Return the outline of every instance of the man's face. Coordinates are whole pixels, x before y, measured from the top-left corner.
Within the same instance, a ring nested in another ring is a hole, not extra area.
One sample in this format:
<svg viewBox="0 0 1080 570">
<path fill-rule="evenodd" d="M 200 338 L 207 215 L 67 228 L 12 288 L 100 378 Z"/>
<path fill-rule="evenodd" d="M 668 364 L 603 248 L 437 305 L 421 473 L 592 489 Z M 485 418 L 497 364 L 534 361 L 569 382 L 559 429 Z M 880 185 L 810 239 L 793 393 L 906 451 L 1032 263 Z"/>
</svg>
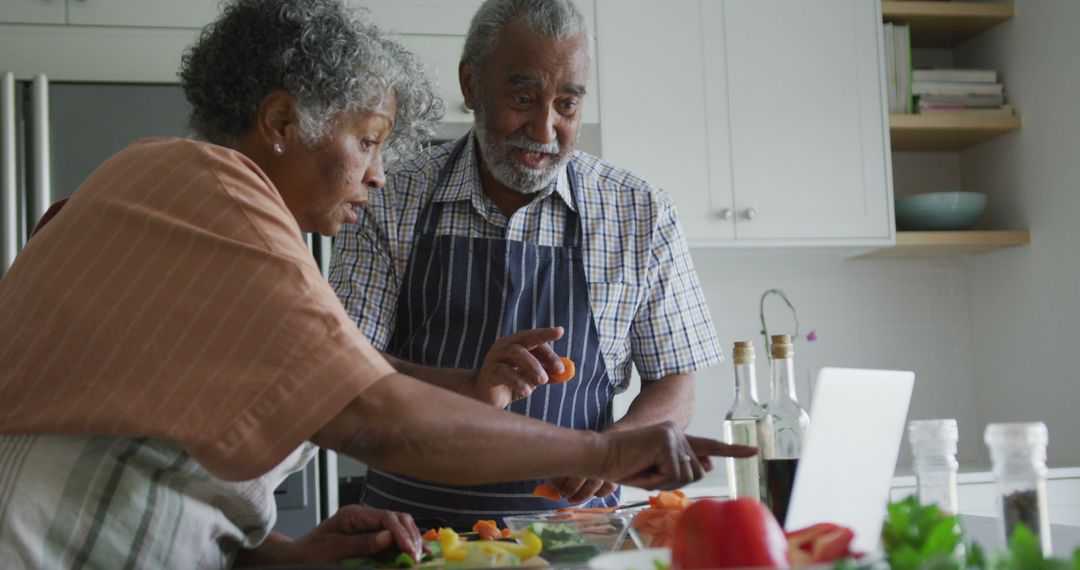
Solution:
<svg viewBox="0 0 1080 570">
<path fill-rule="evenodd" d="M 565 165 L 576 145 L 580 124 L 588 65 L 586 35 L 558 40 L 531 32 L 514 22 L 504 27 L 496 48 L 476 73 L 463 63 L 461 78 L 466 101 L 475 111 L 475 126 L 482 162 L 496 181 L 508 189 L 525 194 L 535 193 L 545 188 Z"/>
</svg>

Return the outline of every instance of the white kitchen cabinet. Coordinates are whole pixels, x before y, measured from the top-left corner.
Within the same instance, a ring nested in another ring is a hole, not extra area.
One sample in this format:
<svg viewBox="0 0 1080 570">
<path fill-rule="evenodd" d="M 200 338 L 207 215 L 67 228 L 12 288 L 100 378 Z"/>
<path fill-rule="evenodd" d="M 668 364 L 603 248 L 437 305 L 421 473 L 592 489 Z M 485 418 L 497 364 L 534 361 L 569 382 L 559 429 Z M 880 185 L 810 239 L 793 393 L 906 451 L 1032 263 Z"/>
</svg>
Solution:
<svg viewBox="0 0 1080 570">
<path fill-rule="evenodd" d="M 182 28 L 200 28 L 211 21 L 220 12 L 220 0 L 5 0 L 0 6 L 0 21 L 5 23 L 149 27 Z"/>
<path fill-rule="evenodd" d="M 64 24 L 66 20 L 66 0 L 3 0 L 0 4 L 0 22 L 22 24 Z"/>
<path fill-rule="evenodd" d="M 201 28 L 212 21 L 221 12 L 221 0 L 69 0 L 67 24 L 73 25 L 125 26 L 138 27 Z"/>
<path fill-rule="evenodd" d="M 645 0 L 597 0 L 603 150 L 606 158 L 635 172 L 668 191 L 673 198 L 691 246 L 789 245 L 862 245 L 888 243 L 893 235 L 887 127 L 881 67 L 880 5 L 862 0 L 826 0 L 806 4 L 774 0 L 678 0 L 659 4 Z"/>
</svg>

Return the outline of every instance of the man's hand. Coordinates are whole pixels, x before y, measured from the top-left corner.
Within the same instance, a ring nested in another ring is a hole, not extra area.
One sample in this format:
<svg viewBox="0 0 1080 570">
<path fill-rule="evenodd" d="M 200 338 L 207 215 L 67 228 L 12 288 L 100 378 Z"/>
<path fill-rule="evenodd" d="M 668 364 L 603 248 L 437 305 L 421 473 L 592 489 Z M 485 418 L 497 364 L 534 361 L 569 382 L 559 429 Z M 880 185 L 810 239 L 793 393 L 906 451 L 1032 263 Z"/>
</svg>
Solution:
<svg viewBox="0 0 1080 570">
<path fill-rule="evenodd" d="M 710 456 L 745 457 L 756 455 L 757 448 L 726 444 L 715 440 L 686 435 L 671 422 L 627 431 L 602 433 L 608 440 L 607 453 L 601 471 L 602 479 L 647 489 L 674 489 L 700 479 L 712 466 Z"/>
<path fill-rule="evenodd" d="M 395 543 L 405 552 L 417 560 L 421 554 L 421 536 L 412 518 L 408 514 L 350 505 L 341 508 L 331 517 L 294 543 L 294 562 L 335 564 L 345 558 L 370 555 L 383 550 Z"/>
<path fill-rule="evenodd" d="M 572 504 L 581 503 L 595 497 L 600 498 L 608 496 L 617 489 L 617 484 L 612 482 L 594 478 L 566 477 L 553 477 L 549 482 L 556 490 Z"/>
<path fill-rule="evenodd" d="M 562 374 L 563 365 L 549 343 L 563 337 L 562 327 L 523 330 L 500 338 L 492 344 L 473 383 L 473 395 L 476 399 L 502 409 L 513 401 L 527 397 L 538 387 L 548 383 L 549 374 Z"/>
</svg>

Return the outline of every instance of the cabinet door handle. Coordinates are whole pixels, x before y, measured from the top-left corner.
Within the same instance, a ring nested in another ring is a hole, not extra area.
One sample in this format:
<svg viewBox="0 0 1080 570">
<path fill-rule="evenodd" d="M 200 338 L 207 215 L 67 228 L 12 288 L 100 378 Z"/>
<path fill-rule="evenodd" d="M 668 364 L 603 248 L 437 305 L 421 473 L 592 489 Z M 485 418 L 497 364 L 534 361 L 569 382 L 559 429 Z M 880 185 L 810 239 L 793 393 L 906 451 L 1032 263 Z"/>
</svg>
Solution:
<svg viewBox="0 0 1080 570">
<path fill-rule="evenodd" d="M 732 217 L 732 212 L 731 208 L 721 208 L 717 214 L 718 217 L 723 220 L 730 220 Z"/>
<path fill-rule="evenodd" d="M 744 218 L 748 220 L 752 220 L 756 218 L 757 214 L 756 210 L 753 208 L 746 208 L 743 213 Z"/>
</svg>

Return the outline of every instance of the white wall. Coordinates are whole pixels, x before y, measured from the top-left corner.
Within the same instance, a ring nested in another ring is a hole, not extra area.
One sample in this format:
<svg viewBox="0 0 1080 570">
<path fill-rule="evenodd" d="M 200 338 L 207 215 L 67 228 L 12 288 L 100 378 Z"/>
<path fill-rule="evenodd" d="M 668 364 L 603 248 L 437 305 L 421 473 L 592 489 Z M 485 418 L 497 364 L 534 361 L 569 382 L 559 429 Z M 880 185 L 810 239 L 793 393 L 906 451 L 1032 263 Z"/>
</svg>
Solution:
<svg viewBox="0 0 1080 570">
<path fill-rule="evenodd" d="M 759 324 L 759 298 L 766 289 L 783 288 L 797 309 L 803 333 L 817 330 L 818 342 L 796 341 L 795 360 L 799 397 L 809 406 L 809 377 L 823 366 L 867 367 L 915 370 L 917 377 L 910 419 L 956 417 L 961 425 L 960 459 L 968 464 L 983 461 L 986 453 L 976 426 L 966 271 L 960 260 L 850 260 L 840 253 L 802 252 L 729 251 L 700 249 L 692 253 L 726 356 L 735 340 L 751 339 L 757 348 L 759 389 L 767 399 L 769 371 Z M 697 374 L 697 408 L 690 432 L 720 438 L 723 415 L 733 398 L 733 372 L 729 362 Z M 765 305 L 771 333 L 793 332 L 788 309 L 779 299 L 773 298 Z M 906 441 L 900 462 L 907 463 Z"/>
<path fill-rule="evenodd" d="M 998 68 L 1009 99 L 1023 118 L 1022 131 L 981 145 L 960 155 L 965 188 L 989 193 L 987 222 L 996 227 L 1028 227 L 1032 233 L 1032 245 L 969 260 L 970 294 L 975 356 L 976 413 L 979 422 L 1045 420 L 1050 426 L 1049 462 L 1058 465 L 1080 464 L 1080 349 L 1077 345 L 1080 316 L 1080 184 L 1080 4 L 1074 0 L 1025 0 L 1016 2 L 1016 18 L 963 45 L 955 54 L 958 66 Z"/>
</svg>

